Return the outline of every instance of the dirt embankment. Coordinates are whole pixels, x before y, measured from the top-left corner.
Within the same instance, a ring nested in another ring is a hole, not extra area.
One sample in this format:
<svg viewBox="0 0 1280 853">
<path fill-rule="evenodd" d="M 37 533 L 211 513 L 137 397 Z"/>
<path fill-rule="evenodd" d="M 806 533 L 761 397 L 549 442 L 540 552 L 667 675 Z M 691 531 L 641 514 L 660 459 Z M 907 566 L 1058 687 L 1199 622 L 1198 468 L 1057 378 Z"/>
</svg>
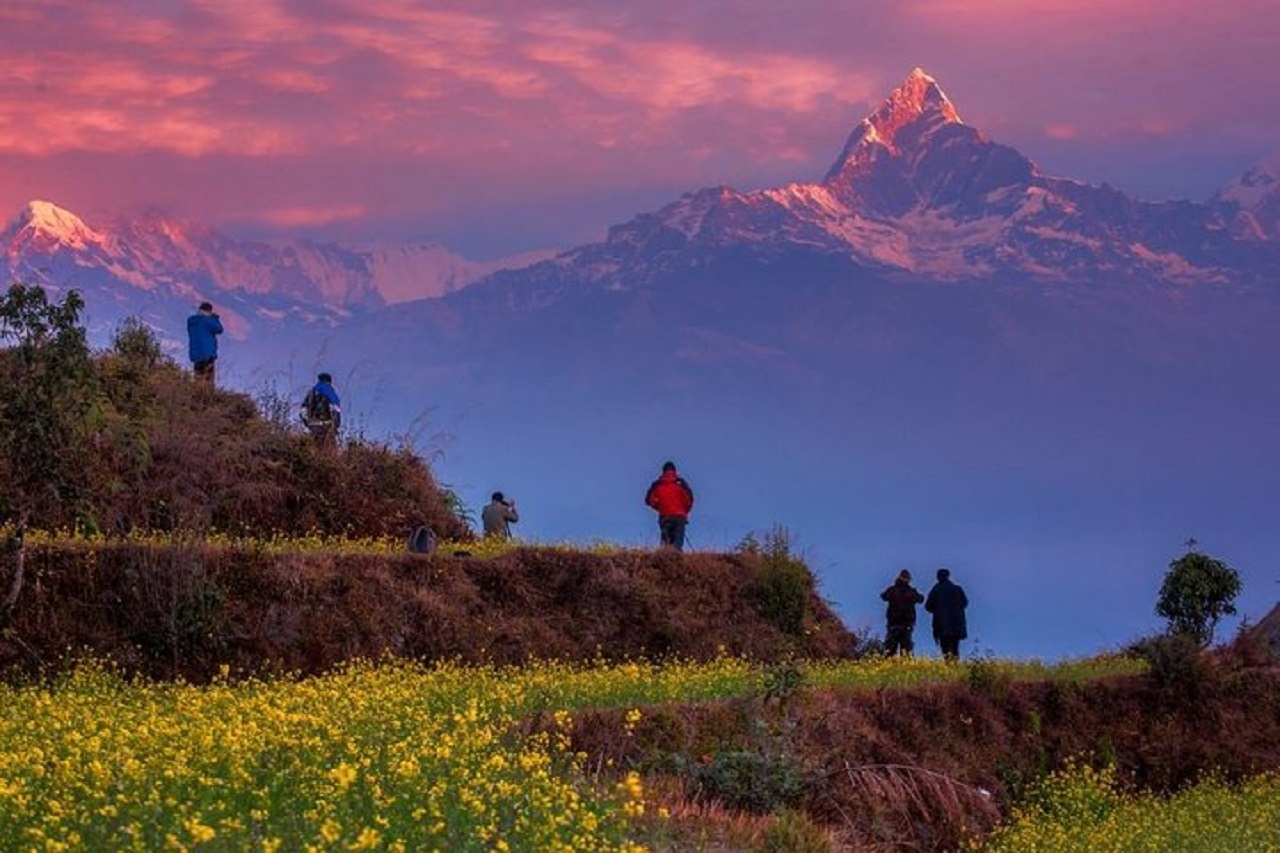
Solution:
<svg viewBox="0 0 1280 853">
<path fill-rule="evenodd" d="M 825 657 L 851 653 L 857 642 L 815 591 L 811 576 L 781 592 L 769 585 L 758 556 L 636 551 L 597 554 L 549 548 L 525 548 L 487 559 L 445 554 L 289 553 L 193 543 L 161 546 L 133 544 L 41 546 L 28 550 L 26 583 L 8 629 L 0 637 L 0 668 L 33 671 L 57 666 L 78 649 L 108 656 L 128 669 L 159 677 L 206 678 L 225 664 L 237 671 L 319 672 L 351 657 L 375 658 L 385 653 L 427 660 L 454 659 L 465 662 L 519 663 L 533 658 L 570 660 L 679 657 L 705 660 L 722 651 L 769 662 L 790 655 Z M 802 607 L 787 609 L 789 593 Z"/>
<path fill-rule="evenodd" d="M 810 690 L 695 706 L 647 707 L 628 735 L 624 710 L 582 714 L 575 720 L 574 747 L 588 753 L 592 764 L 642 768 L 655 792 L 665 792 L 672 814 L 686 816 L 686 839 L 716 837 L 716 823 L 739 825 L 754 813 L 766 824 L 781 807 L 797 808 L 827 832 L 840 850 L 951 850 L 992 827 L 1038 778 L 1071 760 L 1092 765 L 1115 764 L 1122 784 L 1163 793 L 1173 791 L 1213 771 L 1233 780 L 1280 768 L 1280 668 L 1265 662 L 1227 657 L 1209 659 L 1179 684 L 1161 684 L 1149 674 L 1076 684 L 1067 682 L 1015 683 L 980 667 L 971 671 L 967 683 L 865 691 Z"/>
</svg>

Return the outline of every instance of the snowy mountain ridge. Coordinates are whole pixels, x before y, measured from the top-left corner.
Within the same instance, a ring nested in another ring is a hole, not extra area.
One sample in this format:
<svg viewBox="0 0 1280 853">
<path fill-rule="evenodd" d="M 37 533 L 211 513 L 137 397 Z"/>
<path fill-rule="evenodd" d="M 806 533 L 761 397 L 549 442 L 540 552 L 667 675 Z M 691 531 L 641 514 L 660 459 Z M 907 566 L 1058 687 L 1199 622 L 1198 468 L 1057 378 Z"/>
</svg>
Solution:
<svg viewBox="0 0 1280 853">
<path fill-rule="evenodd" d="M 397 244 L 354 246 L 295 240 L 273 243 L 236 240 L 205 226 L 173 220 L 157 214 L 117 218 L 91 226 L 74 213 L 47 200 L 33 200 L 0 234 L 0 246 L 10 279 L 46 284 L 58 289 L 77 286 L 105 288 L 123 299 L 130 288 L 153 293 L 163 292 L 189 300 L 197 297 L 215 299 L 231 294 L 247 298 L 264 297 L 283 299 L 341 313 L 414 299 L 433 298 L 455 291 L 494 270 L 542 259 L 547 253 L 533 253 L 507 261 L 474 262 L 433 244 Z"/>
</svg>

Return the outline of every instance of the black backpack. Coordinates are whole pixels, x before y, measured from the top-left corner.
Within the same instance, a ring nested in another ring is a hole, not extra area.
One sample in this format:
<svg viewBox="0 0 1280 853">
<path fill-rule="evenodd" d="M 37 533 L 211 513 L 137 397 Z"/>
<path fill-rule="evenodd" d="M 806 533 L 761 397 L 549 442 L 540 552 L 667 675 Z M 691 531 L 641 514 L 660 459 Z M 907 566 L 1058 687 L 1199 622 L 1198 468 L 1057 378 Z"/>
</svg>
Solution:
<svg viewBox="0 0 1280 853">
<path fill-rule="evenodd" d="M 305 419 L 310 422 L 324 422 L 332 420 L 331 402 L 328 397 L 312 388 L 308 393 L 303 402 L 303 407 L 305 414 Z"/>
<path fill-rule="evenodd" d="M 410 535 L 407 543 L 408 551 L 412 553 L 430 553 L 435 550 L 436 544 L 435 538 L 433 532 L 427 526 L 419 526 L 414 528 Z"/>
</svg>

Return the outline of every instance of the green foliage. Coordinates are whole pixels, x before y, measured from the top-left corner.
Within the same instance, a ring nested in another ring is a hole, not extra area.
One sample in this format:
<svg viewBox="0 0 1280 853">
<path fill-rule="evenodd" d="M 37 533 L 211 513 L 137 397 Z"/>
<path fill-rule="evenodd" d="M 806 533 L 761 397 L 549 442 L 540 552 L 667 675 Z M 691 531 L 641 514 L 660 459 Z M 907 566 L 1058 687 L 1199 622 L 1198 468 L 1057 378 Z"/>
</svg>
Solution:
<svg viewBox="0 0 1280 853">
<path fill-rule="evenodd" d="M 1155 612 L 1168 621 L 1169 632 L 1190 637 L 1203 646 L 1211 642 L 1217 624 L 1223 616 L 1236 613 L 1234 602 L 1241 590 L 1241 582 L 1237 571 L 1221 561 L 1195 550 L 1195 540 L 1189 540 L 1187 553 L 1171 562 L 1161 587 Z"/>
<path fill-rule="evenodd" d="M 990 851 L 1054 850 L 1059 851 L 1165 851 L 1274 850 L 1280 848 L 1280 779 L 1269 773 L 1232 785 L 1212 776 L 1168 797 L 1122 791 L 1113 768 L 1098 770 L 1070 765 L 1044 779 L 1026 802 L 1015 809 L 1008 822 L 989 837 L 981 848 Z"/>
<path fill-rule="evenodd" d="M 966 674 L 966 683 L 969 689 L 976 694 L 985 696 L 998 701 L 1003 700 L 1011 690 L 1014 680 L 1012 673 L 1006 668 L 1002 667 L 998 661 L 988 658 L 977 658 L 968 664 Z"/>
<path fill-rule="evenodd" d="M 226 640 L 220 629 L 220 613 L 226 595 L 207 566 L 201 548 L 194 543 L 181 543 L 170 549 L 140 548 L 124 568 L 125 583 L 119 606 L 129 612 L 139 646 L 150 652 L 170 658 L 176 672 L 180 661 L 186 655 L 200 651 L 223 652 Z"/>
<path fill-rule="evenodd" d="M 828 831 L 813 821 L 802 811 L 790 808 L 785 808 L 776 815 L 774 822 L 766 830 L 764 842 L 759 849 L 763 853 L 829 853 L 833 848 L 832 840 Z"/>
<path fill-rule="evenodd" d="M 795 759 L 785 754 L 771 755 L 759 750 L 722 750 L 714 754 L 709 761 L 697 767 L 692 777 L 692 790 L 695 798 L 718 801 L 728 808 L 758 814 L 768 814 L 786 806 L 793 806 L 799 803 L 802 792 L 803 775 Z"/>
<path fill-rule="evenodd" d="M 1160 686 L 1193 692 L 1203 685 L 1209 674 L 1209 669 L 1201 654 L 1199 640 L 1187 633 L 1174 633 L 1142 639 L 1132 645 L 1132 652 L 1146 663 L 1150 677 Z"/>
<path fill-rule="evenodd" d="M 11 345 L 0 354 L 0 382 L 6 391 L 0 398 L 0 480 L 6 484 L 0 507 L 26 515 L 37 525 L 53 514 L 70 514 L 75 523 L 90 521 L 86 478 L 93 461 L 89 436 L 99 416 L 99 393 L 84 332 L 78 321 L 84 304 L 77 291 L 69 291 L 61 303 L 50 303 L 44 289 L 14 283 L 0 300 L 0 341 Z"/>
<path fill-rule="evenodd" d="M 116 331 L 111 344 L 111 352 L 139 370 L 149 370 L 167 360 L 157 338 L 151 328 L 136 317 L 129 317 L 122 321 Z"/>
<path fill-rule="evenodd" d="M 798 694 L 804 686 L 805 680 L 804 670 L 794 662 L 785 662 L 771 666 L 765 671 L 763 681 L 763 698 L 785 703 Z"/>
<path fill-rule="evenodd" d="M 763 542 L 749 534 L 739 546 L 740 552 L 754 556 L 759 560 L 755 588 L 759 612 L 781 630 L 793 636 L 801 637 L 813 587 L 813 580 L 809 569 L 802 559 L 792 554 L 790 533 L 785 527 L 777 526 L 764 535 Z"/>
</svg>

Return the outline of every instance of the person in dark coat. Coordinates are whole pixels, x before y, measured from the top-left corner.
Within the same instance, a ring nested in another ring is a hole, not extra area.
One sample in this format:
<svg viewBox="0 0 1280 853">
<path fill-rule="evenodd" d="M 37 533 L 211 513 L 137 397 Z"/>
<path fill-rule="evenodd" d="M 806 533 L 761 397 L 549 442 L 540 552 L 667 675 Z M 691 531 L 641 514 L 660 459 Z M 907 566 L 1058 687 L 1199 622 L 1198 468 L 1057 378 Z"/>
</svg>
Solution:
<svg viewBox="0 0 1280 853">
<path fill-rule="evenodd" d="M 685 539 L 685 531 L 689 514 L 694 504 L 694 495 L 687 482 L 678 475 L 675 464 L 668 460 L 662 467 L 661 476 L 650 485 L 645 497 L 645 503 L 659 514 L 660 544 L 682 550 Z"/>
<path fill-rule="evenodd" d="M 937 581 L 929 593 L 924 605 L 926 611 L 932 614 L 932 624 L 933 634 L 946 660 L 955 662 L 959 657 L 959 642 L 967 637 L 967 627 L 965 611 L 969 602 L 963 588 L 951 581 L 949 569 L 941 568 L 937 572 Z"/>
<path fill-rule="evenodd" d="M 213 385 L 218 349 L 217 336 L 222 334 L 224 330 L 218 314 L 214 313 L 212 304 L 206 301 L 200 304 L 196 313 L 190 316 L 187 321 L 187 327 L 189 339 L 189 357 L 196 377 Z"/>
<path fill-rule="evenodd" d="M 887 603 L 886 616 L 887 626 L 885 644 L 887 655 L 891 656 L 899 654 L 910 656 L 914 648 L 913 633 L 916 622 L 916 605 L 925 601 L 924 596 L 911 585 L 912 576 L 908 570 L 902 569 L 893 584 L 882 592 L 880 598 Z"/>
</svg>

